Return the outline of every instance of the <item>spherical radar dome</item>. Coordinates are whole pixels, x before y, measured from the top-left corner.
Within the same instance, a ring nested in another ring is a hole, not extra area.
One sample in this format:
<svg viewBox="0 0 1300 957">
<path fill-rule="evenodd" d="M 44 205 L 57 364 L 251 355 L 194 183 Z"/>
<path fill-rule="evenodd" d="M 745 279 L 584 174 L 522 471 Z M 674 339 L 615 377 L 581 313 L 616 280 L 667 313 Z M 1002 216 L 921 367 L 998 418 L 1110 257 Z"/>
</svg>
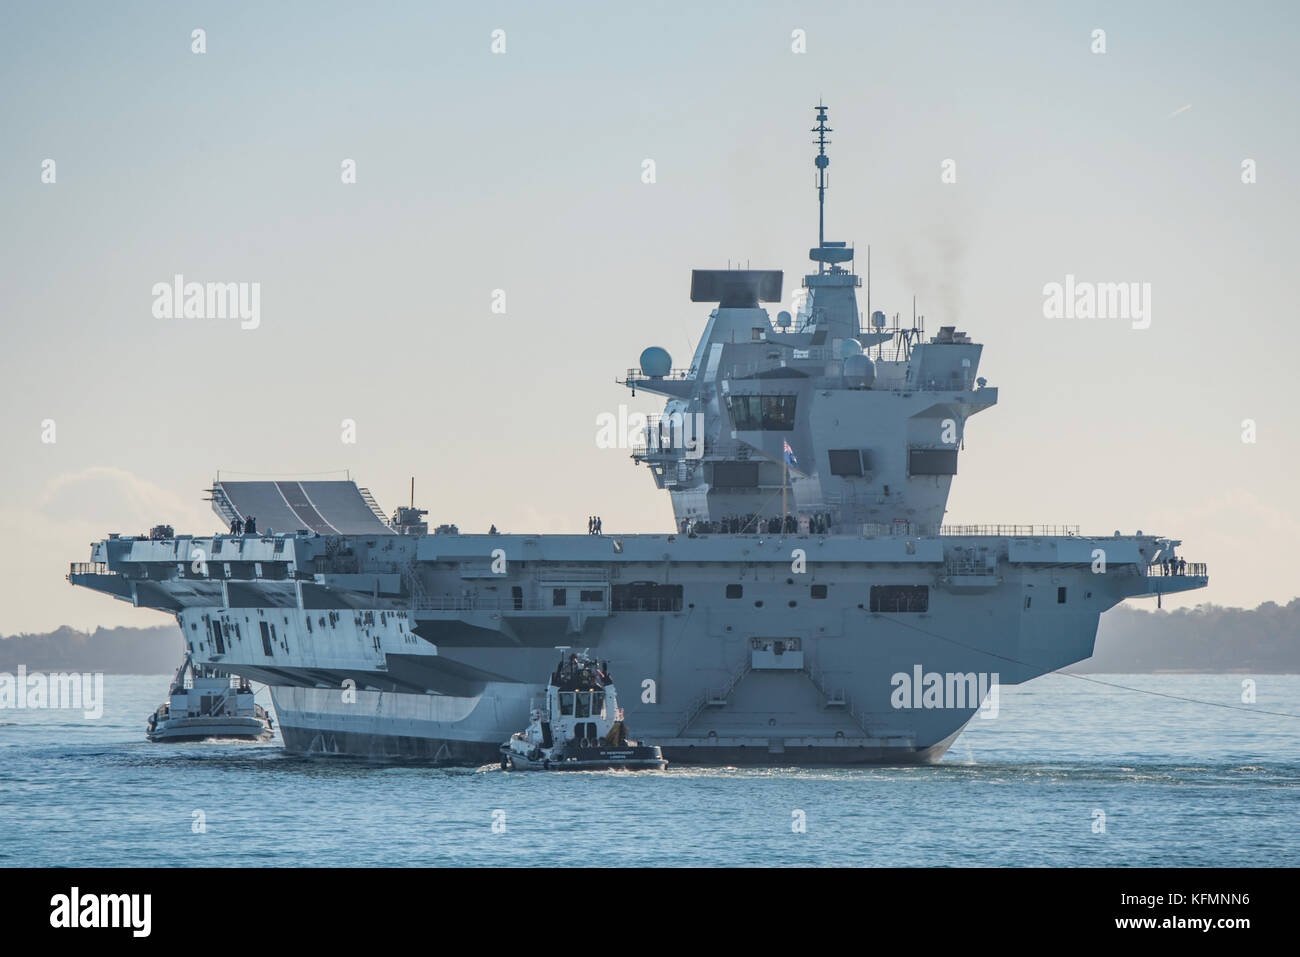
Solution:
<svg viewBox="0 0 1300 957">
<path fill-rule="evenodd" d="M 845 358 L 843 366 L 843 377 L 846 385 L 850 388 L 869 388 L 874 381 L 875 372 L 874 364 L 870 358 L 863 353 Z"/>
<path fill-rule="evenodd" d="M 640 355 L 640 367 L 643 374 L 653 378 L 660 378 L 668 375 L 672 367 L 671 355 L 663 348 L 655 346 L 646 348 Z"/>
<path fill-rule="evenodd" d="M 861 345 L 857 339 L 849 338 L 841 342 L 839 348 L 839 354 L 841 359 L 847 359 L 853 356 L 862 354 L 863 350 Z"/>
</svg>

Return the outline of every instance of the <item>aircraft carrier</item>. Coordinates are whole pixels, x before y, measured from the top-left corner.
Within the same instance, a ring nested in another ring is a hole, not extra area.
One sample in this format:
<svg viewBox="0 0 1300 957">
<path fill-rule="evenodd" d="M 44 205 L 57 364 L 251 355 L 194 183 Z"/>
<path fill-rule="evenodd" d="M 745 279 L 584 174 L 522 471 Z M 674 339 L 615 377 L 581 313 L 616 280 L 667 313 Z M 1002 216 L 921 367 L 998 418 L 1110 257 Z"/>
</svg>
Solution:
<svg viewBox="0 0 1300 957">
<path fill-rule="evenodd" d="M 713 306 L 690 364 L 676 369 L 665 350 L 650 346 L 620 381 L 629 390 L 666 397 L 664 414 L 650 418 L 631 456 L 671 498 L 677 525 L 664 533 L 462 534 L 449 524 L 430 532 L 414 502 L 388 518 L 368 491 L 349 481 L 214 481 L 210 500 L 229 533 L 176 535 L 170 527 L 93 542 L 90 562 L 71 565 L 70 582 L 176 616 L 195 662 L 269 685 L 286 747 L 293 751 L 469 764 L 496 762 L 500 744 L 526 723 L 563 646 L 591 650 L 618 680 L 628 721 L 674 765 L 822 765 L 937 761 L 999 684 L 1019 683 L 1090 656 L 1100 614 L 1124 599 L 1205 587 L 1206 569 L 1177 556 L 1178 541 L 1144 533 L 1085 535 L 1073 527 L 944 525 L 945 506 L 971 416 L 996 404 L 999 392 L 978 375 L 982 346 L 951 325 L 927 336 L 923 321 L 859 310 L 853 248 L 825 238 L 828 113 L 818 106 L 815 133 L 819 230 L 799 306 L 772 317 L 763 304 L 781 302 L 783 274 L 775 270 L 694 270 L 690 301 Z"/>
</svg>

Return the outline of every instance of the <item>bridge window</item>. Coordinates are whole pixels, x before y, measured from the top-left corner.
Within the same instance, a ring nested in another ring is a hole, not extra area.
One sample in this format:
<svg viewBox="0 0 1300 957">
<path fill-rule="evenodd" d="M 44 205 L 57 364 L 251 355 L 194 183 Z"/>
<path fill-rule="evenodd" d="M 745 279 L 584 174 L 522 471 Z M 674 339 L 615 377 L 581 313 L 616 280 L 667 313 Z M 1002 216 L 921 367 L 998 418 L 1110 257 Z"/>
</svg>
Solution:
<svg viewBox="0 0 1300 957">
<path fill-rule="evenodd" d="M 575 694 L 572 692 L 562 692 L 558 694 L 561 716 L 572 716 L 574 712 L 574 700 Z"/>
<path fill-rule="evenodd" d="M 585 692 L 576 693 L 576 706 L 575 717 L 584 718 L 591 716 L 590 706 L 591 708 L 590 693 Z"/>
<path fill-rule="evenodd" d="M 928 611 L 928 585 L 872 585 L 870 591 L 870 611 L 884 613 L 923 613 Z"/>
<path fill-rule="evenodd" d="M 602 691 L 596 691 L 592 693 L 591 713 L 593 717 L 604 717 L 605 699 L 605 693 Z"/>
<path fill-rule="evenodd" d="M 729 395 L 727 401 L 734 429 L 745 431 L 793 431 L 795 424 L 796 395 L 765 396 L 761 395 Z"/>
</svg>

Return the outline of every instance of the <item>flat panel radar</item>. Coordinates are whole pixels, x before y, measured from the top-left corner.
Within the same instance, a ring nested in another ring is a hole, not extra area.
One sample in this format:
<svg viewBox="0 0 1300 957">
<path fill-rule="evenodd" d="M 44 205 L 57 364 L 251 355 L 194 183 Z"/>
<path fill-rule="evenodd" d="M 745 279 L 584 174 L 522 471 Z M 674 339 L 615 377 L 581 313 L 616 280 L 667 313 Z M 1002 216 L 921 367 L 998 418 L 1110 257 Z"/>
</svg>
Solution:
<svg viewBox="0 0 1300 957">
<path fill-rule="evenodd" d="M 692 270 L 690 298 L 692 302 L 718 303 L 722 308 L 757 308 L 760 302 L 777 302 L 781 300 L 783 274 L 781 270 L 698 270 Z"/>
</svg>

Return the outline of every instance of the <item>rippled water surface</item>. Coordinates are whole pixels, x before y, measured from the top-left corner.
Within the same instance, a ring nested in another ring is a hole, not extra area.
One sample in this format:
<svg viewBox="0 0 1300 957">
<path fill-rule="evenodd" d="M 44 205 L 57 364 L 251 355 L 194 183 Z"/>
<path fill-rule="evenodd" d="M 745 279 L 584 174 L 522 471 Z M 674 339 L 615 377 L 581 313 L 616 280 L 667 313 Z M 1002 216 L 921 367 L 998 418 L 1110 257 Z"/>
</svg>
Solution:
<svg viewBox="0 0 1300 957">
<path fill-rule="evenodd" d="M 1050 674 L 1021 687 L 1003 688 L 998 718 L 973 721 L 940 764 L 926 767 L 807 770 L 671 768 L 665 773 L 505 773 L 493 768 L 445 770 L 288 756 L 278 743 L 148 744 L 144 721 L 165 694 L 169 676 L 105 676 L 105 715 L 89 721 L 76 711 L 0 711 L 0 865 L 540 865 L 553 864 L 700 865 L 1300 865 L 1300 718 L 1237 711 Z M 1097 676 L 1099 681 L 1241 707 L 1300 714 L 1300 676 L 1258 676 L 1257 703 L 1242 706 L 1240 676 Z M 793 830 L 800 811 L 807 831 Z"/>
</svg>

